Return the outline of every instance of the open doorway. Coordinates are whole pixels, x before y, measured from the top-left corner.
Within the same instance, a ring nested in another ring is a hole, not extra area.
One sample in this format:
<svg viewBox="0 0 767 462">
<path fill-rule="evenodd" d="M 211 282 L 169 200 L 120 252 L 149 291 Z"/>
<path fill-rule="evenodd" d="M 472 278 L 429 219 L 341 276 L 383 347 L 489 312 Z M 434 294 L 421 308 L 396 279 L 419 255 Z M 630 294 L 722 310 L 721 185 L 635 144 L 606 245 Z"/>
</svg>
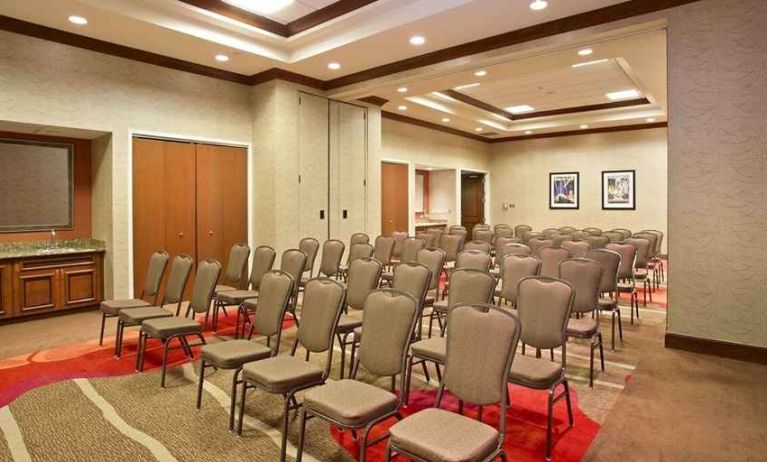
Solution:
<svg viewBox="0 0 767 462">
<path fill-rule="evenodd" d="M 485 174 L 476 172 L 461 172 L 461 225 L 470 231 L 476 225 L 485 222 L 485 216 L 484 212 L 485 206 Z"/>
</svg>

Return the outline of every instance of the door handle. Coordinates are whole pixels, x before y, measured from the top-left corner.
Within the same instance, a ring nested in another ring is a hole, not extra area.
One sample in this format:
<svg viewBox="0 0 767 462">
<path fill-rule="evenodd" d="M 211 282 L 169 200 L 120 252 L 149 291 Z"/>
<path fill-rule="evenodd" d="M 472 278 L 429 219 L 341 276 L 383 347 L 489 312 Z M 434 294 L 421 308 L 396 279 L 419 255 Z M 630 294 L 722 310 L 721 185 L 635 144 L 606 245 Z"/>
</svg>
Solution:
<svg viewBox="0 0 767 462">
<path fill-rule="evenodd" d="M 183 234 L 185 233 L 181 232 L 179 234 L 178 232 L 178 237 L 181 238 L 185 235 Z"/>
<path fill-rule="evenodd" d="M 208 230 L 208 235 L 211 236 L 215 235 L 214 234 L 214 233 L 211 229 L 209 232 Z"/>
</svg>

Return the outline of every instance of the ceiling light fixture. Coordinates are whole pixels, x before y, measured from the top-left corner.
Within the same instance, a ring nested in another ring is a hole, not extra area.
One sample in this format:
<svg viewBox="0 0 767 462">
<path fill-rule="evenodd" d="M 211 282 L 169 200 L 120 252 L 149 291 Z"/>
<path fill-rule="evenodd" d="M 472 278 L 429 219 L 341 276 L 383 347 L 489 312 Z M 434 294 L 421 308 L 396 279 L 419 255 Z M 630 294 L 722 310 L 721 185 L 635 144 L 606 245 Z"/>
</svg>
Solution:
<svg viewBox="0 0 767 462">
<path fill-rule="evenodd" d="M 454 87 L 454 90 L 461 90 L 475 87 L 480 86 L 480 83 L 476 82 L 475 83 L 467 84 Z"/>
<path fill-rule="evenodd" d="M 535 0 L 529 5 L 530 9 L 537 11 L 545 9 L 548 5 L 548 2 L 545 0 Z"/>
<path fill-rule="evenodd" d="M 69 22 L 70 22 L 77 25 L 86 25 L 89 21 L 85 18 L 80 16 L 72 15 L 68 17 Z"/>
<path fill-rule="evenodd" d="M 656 121 L 656 119 L 651 117 L 652 118 L 648 118 L 647 117 L 646 122 L 651 123 Z"/>
<path fill-rule="evenodd" d="M 582 67 L 587 66 L 604 63 L 608 61 L 608 59 L 598 59 L 600 60 L 596 60 L 579 63 L 574 64 L 570 67 L 574 68 L 578 68 Z"/>
<path fill-rule="evenodd" d="M 294 0 L 224 0 L 224 2 L 241 9 L 249 11 L 253 13 L 268 14 L 276 12 L 294 3 Z"/>
<path fill-rule="evenodd" d="M 592 54 L 593 52 L 594 51 L 590 48 L 586 48 L 578 51 L 578 55 L 583 56 L 588 56 Z"/>
<path fill-rule="evenodd" d="M 477 132 L 482 132 L 483 130 L 483 128 L 481 127 L 476 127 L 475 130 Z"/>
<path fill-rule="evenodd" d="M 450 118 L 442 118 L 442 122 L 444 123 L 448 123 L 450 122 Z"/>
<path fill-rule="evenodd" d="M 400 87 L 396 90 L 400 93 L 406 93 L 408 90 L 408 88 L 406 87 Z"/>
<path fill-rule="evenodd" d="M 423 45 L 426 41 L 424 37 L 419 35 L 414 35 L 416 36 L 412 36 L 409 40 L 410 44 L 415 46 L 419 46 Z"/>
<path fill-rule="evenodd" d="M 624 90 L 606 93 L 607 98 L 614 101 L 620 100 L 624 100 L 639 97 L 639 92 L 635 89 L 628 89 Z"/>
<path fill-rule="evenodd" d="M 485 70 L 479 70 L 474 73 L 474 76 L 481 77 L 483 77 L 487 75 L 487 71 Z"/>
<path fill-rule="evenodd" d="M 580 124 L 580 129 L 586 129 L 590 127 L 586 124 L 582 124 L 581 126 Z"/>
<path fill-rule="evenodd" d="M 454 111 L 448 107 L 444 105 L 427 98 L 415 96 L 406 98 L 408 101 L 427 107 L 431 109 L 450 114 L 454 114 Z"/>
<path fill-rule="evenodd" d="M 507 131 L 507 127 L 499 123 L 489 120 L 478 120 L 478 122 L 501 131 Z"/>
<path fill-rule="evenodd" d="M 225 62 L 229 61 L 230 58 L 226 55 L 222 54 L 217 54 L 215 57 L 216 60 L 220 62 Z"/>
<path fill-rule="evenodd" d="M 518 114 L 530 112 L 534 111 L 535 109 L 534 107 L 527 105 L 516 105 L 514 106 L 510 106 L 504 109 L 507 111 L 512 113 L 513 114 Z"/>
<path fill-rule="evenodd" d="M 339 63 L 335 62 L 330 62 L 327 67 L 331 70 L 337 70 L 341 68 L 341 66 Z"/>
<path fill-rule="evenodd" d="M 406 111 L 407 110 L 407 106 L 405 105 L 399 105 L 398 108 L 398 110 L 402 111 Z"/>
</svg>

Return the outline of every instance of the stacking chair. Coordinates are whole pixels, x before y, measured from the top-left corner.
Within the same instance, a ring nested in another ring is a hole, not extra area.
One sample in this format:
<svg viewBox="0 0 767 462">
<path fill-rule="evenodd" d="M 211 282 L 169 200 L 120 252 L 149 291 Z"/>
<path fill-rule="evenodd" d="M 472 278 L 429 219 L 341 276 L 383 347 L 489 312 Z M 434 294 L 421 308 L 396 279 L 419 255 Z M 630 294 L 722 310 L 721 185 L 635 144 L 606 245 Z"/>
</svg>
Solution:
<svg viewBox="0 0 767 462">
<path fill-rule="evenodd" d="M 441 248 L 441 239 L 444 233 L 444 230 L 440 228 L 427 228 L 426 233 L 433 236 L 430 247 L 437 247 Z"/>
<path fill-rule="evenodd" d="M 561 234 L 571 234 L 577 231 L 576 228 L 575 228 L 571 226 L 563 226 L 559 228 L 558 229 Z"/>
<path fill-rule="evenodd" d="M 630 238 L 632 236 L 632 232 L 630 230 L 622 228 L 616 228 L 610 231 L 615 232 L 622 233 L 623 237 L 622 241 L 623 240 Z"/>
<path fill-rule="evenodd" d="M 246 269 L 251 250 L 249 246 L 245 243 L 236 243 L 231 248 L 226 268 L 224 272 L 222 284 L 216 284 L 213 299 L 213 307 L 212 328 L 213 332 L 217 330 L 219 313 L 221 310 L 226 315 L 225 307 L 228 305 L 239 305 L 240 302 L 227 303 L 231 300 L 223 294 L 228 292 L 237 291 L 248 288 L 243 286 L 244 279 L 247 275 Z"/>
<path fill-rule="evenodd" d="M 501 252 L 500 256 L 502 261 L 506 256 L 511 255 L 532 255 L 532 250 L 526 245 L 519 243 L 511 243 L 505 245 L 501 248 Z"/>
<path fill-rule="evenodd" d="M 589 386 L 593 388 L 594 350 L 598 347 L 600 352 L 601 370 L 605 371 L 602 336 L 599 327 L 598 316 L 586 316 L 590 314 L 597 315 L 596 311 L 598 306 L 600 283 L 602 275 L 602 266 L 597 261 L 586 259 L 571 259 L 560 263 L 560 278 L 571 284 L 574 289 L 574 298 L 571 312 L 575 313 L 577 317 L 568 321 L 567 326 L 567 336 L 590 340 L 590 365 Z"/>
<path fill-rule="evenodd" d="M 323 245 L 322 256 L 319 271 L 319 276 L 333 277 L 337 277 L 339 273 L 341 260 L 345 250 L 345 246 L 342 241 L 334 239 L 324 241 Z M 306 280 L 301 283 L 305 284 Z"/>
<path fill-rule="evenodd" d="M 585 241 L 589 243 L 591 249 L 603 249 L 606 245 L 610 243 L 609 238 L 601 235 L 597 236 L 593 235 L 586 238 Z"/>
<path fill-rule="evenodd" d="M 657 249 L 658 235 L 652 232 L 642 231 L 633 235 L 633 238 L 638 239 L 645 239 L 649 241 L 649 243 L 646 258 L 646 269 L 649 279 L 651 275 L 653 279 L 650 279 L 651 293 L 657 289 L 660 283 L 659 272 L 656 263 L 658 260 L 656 251 Z"/>
<path fill-rule="evenodd" d="M 262 277 L 271 270 L 276 256 L 275 250 L 269 246 L 264 245 L 256 248 L 253 253 L 253 260 L 249 282 L 249 289 L 245 290 L 234 290 L 222 292 L 216 296 L 220 302 L 225 305 L 238 305 L 236 324 L 235 337 L 239 336 L 239 328 L 241 319 L 243 319 L 243 335 L 245 325 L 248 321 L 250 312 L 244 304 L 246 300 L 258 297 Z"/>
<path fill-rule="evenodd" d="M 339 272 L 338 279 L 346 280 L 348 269 L 351 262 L 359 258 L 371 258 L 374 253 L 374 247 L 367 242 L 363 243 L 352 243 L 347 258 L 346 265 L 339 268 Z"/>
<path fill-rule="evenodd" d="M 508 225 L 499 224 L 494 226 L 493 233 L 493 237 L 494 243 L 500 238 L 510 238 L 514 237 L 514 230 Z"/>
<path fill-rule="evenodd" d="M 454 266 L 454 264 L 458 254 L 462 249 L 464 240 L 463 236 L 455 234 L 450 234 L 442 236 L 442 247 L 445 251 L 445 259 L 446 268 Z"/>
<path fill-rule="evenodd" d="M 540 249 L 537 256 L 540 258 L 541 264 L 539 275 L 542 276 L 554 278 L 559 277 L 559 267 L 560 263 L 572 257 L 568 249 L 561 248 L 545 247 Z"/>
<path fill-rule="evenodd" d="M 518 283 L 523 277 L 536 276 L 540 273 L 541 261 L 536 257 L 528 255 L 507 255 L 503 260 L 501 268 L 501 278 L 502 282 L 499 297 L 499 306 L 510 305 L 513 309 L 516 305 L 517 297 L 517 287 Z"/>
<path fill-rule="evenodd" d="M 566 234 L 561 234 L 558 232 L 555 233 L 550 236 L 550 240 L 552 241 L 552 247 L 556 248 L 560 248 L 562 243 L 566 241 L 572 240 L 572 235 Z"/>
<path fill-rule="evenodd" d="M 553 247 L 553 241 L 536 237 L 528 240 L 527 245 L 530 249 L 533 256 L 539 256 L 540 249 L 548 247 Z"/>
<path fill-rule="evenodd" d="M 583 229 L 584 232 L 588 233 L 593 236 L 601 236 L 602 234 L 602 230 L 598 228 L 594 227 L 588 227 Z"/>
<path fill-rule="evenodd" d="M 424 243 L 424 247 L 426 248 L 430 248 L 435 247 L 433 243 L 435 235 L 430 233 L 424 232 L 420 233 L 416 233 L 415 239 L 421 239 Z"/>
<path fill-rule="evenodd" d="M 408 233 L 405 231 L 394 231 L 391 235 L 395 242 L 392 253 L 392 261 L 399 261 L 401 256 L 403 243 L 406 238 L 408 237 Z"/>
<path fill-rule="evenodd" d="M 537 349 L 536 350 L 562 348 L 561 362 L 557 363 L 552 360 L 541 358 L 539 354 L 534 357 L 517 354 L 508 377 L 510 383 L 533 389 L 548 391 L 548 405 L 547 432 L 545 457 L 548 462 L 551 458 L 553 423 L 553 406 L 564 397 L 567 405 L 569 426 L 574 425 L 568 383 L 565 373 L 566 357 L 566 329 L 574 296 L 574 289 L 569 283 L 558 279 L 539 277 L 525 277 L 519 281 L 517 289 L 517 314 L 522 328 L 520 341 Z M 557 389 L 562 384 L 563 392 L 556 394 Z"/>
<path fill-rule="evenodd" d="M 460 238 L 461 243 L 467 241 L 468 234 L 467 230 L 462 226 L 451 226 L 449 231 L 447 235 L 443 235 L 440 242 L 441 243 L 441 247 L 447 251 L 447 247 L 449 246 L 452 241 L 449 239 Z M 448 239 L 448 236 L 453 236 L 453 238 Z"/>
<path fill-rule="evenodd" d="M 353 338 L 349 340 L 355 329 L 361 326 L 363 313 L 362 312 L 367 295 L 377 288 L 381 276 L 382 266 L 377 260 L 368 258 L 354 260 L 349 269 L 344 310 L 345 314 L 341 316 L 335 331 L 341 350 L 341 356 L 340 379 L 344 378 L 344 367 L 346 356 L 346 346 L 353 344 Z"/>
<path fill-rule="evenodd" d="M 665 268 L 664 263 L 660 256 L 662 249 L 663 232 L 658 230 L 645 230 L 640 233 L 649 233 L 653 234 L 657 237 L 653 256 L 650 261 L 648 266 L 652 269 L 654 273 L 657 271 L 658 283 L 665 282 Z"/>
<path fill-rule="evenodd" d="M 522 243 L 529 245 L 529 241 L 533 240 L 534 239 L 543 239 L 543 235 L 539 232 L 530 231 L 526 233 L 525 233 L 522 239 Z"/>
<path fill-rule="evenodd" d="M 609 241 L 609 243 L 618 243 L 624 240 L 624 236 L 622 233 L 614 231 L 606 231 L 604 232 L 603 232 L 602 236 L 607 237 Z"/>
<path fill-rule="evenodd" d="M 574 231 L 570 233 L 567 233 L 572 236 L 572 240 L 577 241 L 583 241 L 592 236 L 591 234 L 584 231 Z"/>
<path fill-rule="evenodd" d="M 462 305 L 454 308 L 450 314 L 451 331 L 448 335 L 446 348 L 445 375 L 439 386 L 435 407 L 416 412 L 390 427 L 390 438 L 386 456 L 387 461 L 391 459 L 392 453 L 398 453 L 412 460 L 433 462 L 454 461 L 490 461 L 497 458 L 507 460 L 503 447 L 509 402 L 507 381 L 512 367 L 520 334 L 520 322 L 513 314 L 488 305 Z M 439 408 L 446 388 L 463 403 L 468 402 L 479 406 L 478 420 Z M 482 422 L 482 411 L 484 406 L 499 404 L 499 428 L 495 428 Z"/>
<path fill-rule="evenodd" d="M 280 270 L 285 272 L 292 277 L 294 281 L 292 299 L 288 307 L 288 311 L 293 317 L 296 323 L 300 323 L 296 312 L 299 289 L 299 282 L 304 272 L 306 265 L 307 256 L 302 250 L 296 249 L 289 249 L 284 251 L 281 257 Z M 253 311 L 258 307 L 256 301 L 250 300 L 247 300 L 243 303 L 246 310 Z"/>
<path fill-rule="evenodd" d="M 649 260 L 648 255 L 649 254 L 650 242 L 648 239 L 634 236 L 625 240 L 624 243 L 632 245 L 636 248 L 636 255 L 634 265 L 633 281 L 641 281 L 643 285 L 643 306 L 646 307 L 648 295 L 651 302 L 652 300 L 652 295 L 651 284 L 649 278 L 649 273 L 647 265 Z"/>
<path fill-rule="evenodd" d="M 498 236 L 494 242 L 494 248 L 497 255 L 502 247 L 508 244 L 516 243 L 517 244 L 521 244 L 521 239 L 516 237 L 502 236 Z"/>
<path fill-rule="evenodd" d="M 140 297 L 136 299 L 106 300 L 100 303 L 100 310 L 102 314 L 99 341 L 99 346 L 103 345 L 103 340 L 106 318 L 117 317 L 120 311 L 125 309 L 149 306 L 156 304 L 158 299 L 160 286 L 166 269 L 169 256 L 167 252 L 162 249 L 153 253 L 150 259 Z M 151 298 L 152 302 L 147 302 L 144 298 Z"/>
<path fill-rule="evenodd" d="M 553 235 L 560 234 L 559 230 L 555 228 L 547 228 L 541 231 L 541 232 L 545 240 L 546 239 L 552 239 Z"/>
<path fill-rule="evenodd" d="M 627 292 L 630 296 L 630 303 L 631 323 L 633 326 L 635 309 L 637 318 L 639 318 L 639 310 L 638 299 L 634 277 L 634 271 L 636 255 L 636 247 L 630 244 L 608 244 L 606 249 L 617 252 L 621 257 L 621 261 L 618 272 L 617 295 Z"/>
<path fill-rule="evenodd" d="M 402 403 L 407 351 L 418 315 L 418 301 L 407 293 L 393 289 L 379 289 L 369 294 L 365 301 L 362 329 L 368 333 L 361 339 L 358 358 L 354 361 L 351 379 L 342 380 L 313 388 L 306 392 L 301 411 L 300 429 L 296 461 L 301 462 L 307 418 L 317 417 L 343 429 L 364 429 L 359 440 L 359 461 L 364 462 L 368 444 L 373 444 L 386 438 L 386 434 L 368 443 L 369 432 L 375 425 L 392 416 L 402 417 L 399 413 Z M 390 392 L 355 379 L 360 365 L 371 374 L 381 377 L 391 376 L 393 383 L 399 373 L 400 379 L 400 395 L 394 394 L 394 385 Z"/>
<path fill-rule="evenodd" d="M 463 226 L 459 225 L 453 225 L 448 228 L 448 234 L 459 234 L 468 233 L 467 229 Z"/>
<path fill-rule="evenodd" d="M 394 247 L 396 242 L 394 238 L 380 235 L 376 238 L 375 243 L 373 257 L 376 260 L 386 269 L 391 265 Z"/>
<path fill-rule="evenodd" d="M 439 284 L 441 275 L 443 271 L 445 260 L 445 252 L 441 249 L 430 249 L 426 248 L 419 251 L 417 255 L 417 262 L 425 265 L 430 271 L 431 277 L 422 309 L 422 316 L 431 318 L 433 311 L 433 306 L 436 300 L 440 299 L 440 289 Z M 432 308 L 429 313 L 424 312 L 426 308 Z M 432 333 L 430 329 L 427 336 L 431 337 Z M 433 291 L 433 295 L 428 294 Z"/>
<path fill-rule="evenodd" d="M 473 240 L 464 244 L 463 250 L 477 250 L 485 253 L 489 255 L 491 254 L 492 247 L 489 241 L 481 240 Z"/>
<path fill-rule="evenodd" d="M 532 231 L 532 227 L 528 225 L 521 224 L 514 227 L 514 236 L 517 237 L 522 238 L 524 241 L 525 234 Z"/>
<path fill-rule="evenodd" d="M 573 258 L 580 258 L 584 257 L 587 252 L 591 249 L 591 245 L 586 241 L 578 241 L 566 240 L 561 243 L 561 248 L 568 250 L 571 254 Z"/>
<path fill-rule="evenodd" d="M 622 325 L 620 309 L 618 301 L 618 276 L 621 263 L 621 254 L 607 249 L 596 249 L 588 252 L 585 257 L 598 262 L 602 267 L 602 272 L 600 283 L 598 305 L 600 312 L 607 311 L 611 313 L 611 350 L 615 350 L 615 335 L 616 317 L 618 321 L 619 335 L 622 342 Z"/>
<path fill-rule="evenodd" d="M 161 340 L 163 344 L 163 352 L 161 378 L 161 387 L 165 387 L 168 353 L 169 347 L 172 340 L 177 339 L 189 358 L 193 359 L 193 354 L 187 337 L 192 336 L 197 337 L 203 346 L 206 342 L 202 334 L 205 324 L 200 324 L 193 318 L 177 316 L 169 317 L 154 317 L 143 321 L 139 332 L 138 351 L 136 362 L 136 370 L 143 371 L 147 339 L 154 338 Z M 197 314 L 208 313 L 222 265 L 216 260 L 208 259 L 198 263 L 193 290 L 187 313 L 191 311 Z"/>
<path fill-rule="evenodd" d="M 240 390 L 239 416 L 237 433 L 241 435 L 245 413 L 245 402 L 248 389 L 259 389 L 271 394 L 282 395 L 283 401 L 281 436 L 280 461 L 286 461 L 286 447 L 288 430 L 289 412 L 300 407 L 295 398 L 297 392 L 325 383 L 330 373 L 332 361 L 334 334 L 343 306 L 345 291 L 342 284 L 330 278 L 316 278 L 306 283 L 302 311 L 302 319 L 290 355 L 282 355 L 247 363 L 242 366 L 242 382 Z M 308 361 L 308 357 L 310 353 L 323 353 L 327 354 L 324 368 Z M 296 358 L 296 352 L 299 345 L 306 349 L 307 360 Z"/>
<path fill-rule="evenodd" d="M 123 309 L 119 311 L 116 331 L 115 346 L 115 355 L 118 359 L 121 355 L 124 331 L 125 327 L 140 326 L 144 320 L 158 317 L 173 316 L 172 312 L 167 311 L 164 306 L 176 304 L 176 315 L 179 315 L 185 289 L 193 264 L 193 259 L 187 255 L 179 255 L 173 258 L 170 272 L 161 304 L 157 306 L 151 306 Z"/>
<path fill-rule="evenodd" d="M 476 241 L 485 241 L 488 245 L 492 245 L 493 233 L 488 227 L 488 229 L 479 228 L 479 229 L 475 228 L 472 234 L 472 239 Z"/>
<path fill-rule="evenodd" d="M 486 272 L 489 272 L 492 265 L 492 258 L 489 253 L 484 252 L 480 250 L 462 250 L 457 256 L 454 269 L 468 268 L 475 269 Z M 449 279 L 444 286 L 442 295 L 443 299 L 449 294 Z"/>
<path fill-rule="evenodd" d="M 318 240 L 314 238 L 309 237 L 301 239 L 298 249 L 302 251 L 306 254 L 306 259 L 305 264 L 301 278 L 295 280 L 299 282 L 304 279 L 303 276 L 307 271 L 309 274 L 309 278 L 313 278 L 313 271 L 316 258 L 320 245 Z"/>
<path fill-rule="evenodd" d="M 233 378 L 229 422 L 229 431 L 233 430 L 235 414 L 235 399 L 237 387 L 241 382 L 239 378 L 243 364 L 254 361 L 276 356 L 279 352 L 283 321 L 293 290 L 293 278 L 288 274 L 279 270 L 273 270 L 263 275 L 261 283 L 255 318 L 246 339 L 219 342 L 203 346 L 201 350 L 201 358 L 196 403 L 197 410 L 201 408 L 202 393 L 206 368 L 229 370 L 235 370 Z M 249 341 L 255 329 L 260 336 L 265 336 L 267 340 L 267 346 Z M 271 337 L 276 337 L 274 345 L 270 345 Z"/>
<path fill-rule="evenodd" d="M 417 259 L 417 253 L 425 246 L 425 242 L 419 238 L 407 237 L 402 244 L 402 249 L 399 261 L 402 262 L 415 262 Z M 382 274 L 382 281 L 390 285 L 393 278 L 393 271 L 384 271 Z"/>
</svg>

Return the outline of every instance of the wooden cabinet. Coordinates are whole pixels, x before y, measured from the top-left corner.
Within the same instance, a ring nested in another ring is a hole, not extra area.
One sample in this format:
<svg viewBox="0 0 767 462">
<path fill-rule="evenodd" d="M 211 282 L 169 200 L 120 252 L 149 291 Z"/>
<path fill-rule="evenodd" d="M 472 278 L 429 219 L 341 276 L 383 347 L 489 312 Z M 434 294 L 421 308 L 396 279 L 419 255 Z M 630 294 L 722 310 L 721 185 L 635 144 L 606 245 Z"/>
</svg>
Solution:
<svg viewBox="0 0 767 462">
<path fill-rule="evenodd" d="M 0 319 L 9 318 L 98 305 L 103 300 L 103 251 L 51 256 L 39 256 L 0 261 Z"/>
</svg>

